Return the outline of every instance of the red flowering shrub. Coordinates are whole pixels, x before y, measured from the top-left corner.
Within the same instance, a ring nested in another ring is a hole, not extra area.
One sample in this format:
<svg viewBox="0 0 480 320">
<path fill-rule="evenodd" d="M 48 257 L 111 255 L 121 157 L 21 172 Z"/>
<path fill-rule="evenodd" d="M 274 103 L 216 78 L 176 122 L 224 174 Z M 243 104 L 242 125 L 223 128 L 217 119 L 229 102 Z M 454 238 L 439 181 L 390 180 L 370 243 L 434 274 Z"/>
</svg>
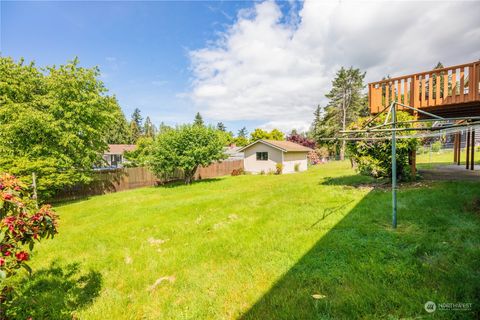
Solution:
<svg viewBox="0 0 480 320">
<path fill-rule="evenodd" d="M 35 241 L 39 242 L 43 238 L 53 237 L 57 232 L 57 216 L 53 211 L 50 205 L 43 205 L 41 208 L 37 209 L 35 201 L 31 200 L 25 186 L 13 176 L 8 174 L 0 174 L 0 285 L 5 278 L 14 275 L 18 269 L 22 267 L 31 272 L 30 268 L 26 263 L 30 258 L 29 253 L 34 247 Z"/>
<path fill-rule="evenodd" d="M 243 175 L 245 173 L 243 168 L 239 168 L 237 169 L 233 169 L 231 173 L 232 177 L 233 176 Z"/>
<path fill-rule="evenodd" d="M 310 151 L 307 155 L 308 162 L 312 165 L 315 165 L 321 163 L 321 159 L 319 157 L 318 153 L 315 151 Z"/>
</svg>

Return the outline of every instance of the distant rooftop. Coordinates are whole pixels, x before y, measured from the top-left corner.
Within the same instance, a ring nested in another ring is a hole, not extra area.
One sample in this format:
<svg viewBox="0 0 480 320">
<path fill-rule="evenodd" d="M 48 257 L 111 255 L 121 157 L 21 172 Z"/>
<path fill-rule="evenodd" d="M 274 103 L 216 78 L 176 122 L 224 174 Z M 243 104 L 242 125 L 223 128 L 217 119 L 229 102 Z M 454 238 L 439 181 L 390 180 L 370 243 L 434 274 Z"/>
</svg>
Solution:
<svg viewBox="0 0 480 320">
<path fill-rule="evenodd" d="M 131 151 L 135 150 L 137 146 L 133 144 L 108 144 L 109 150 L 104 153 L 107 154 L 124 154 L 125 151 Z"/>
<path fill-rule="evenodd" d="M 240 151 L 242 151 L 254 144 L 261 142 L 272 146 L 285 152 L 308 152 L 314 150 L 312 149 L 304 146 L 290 141 L 268 140 L 260 139 L 242 148 Z"/>
</svg>

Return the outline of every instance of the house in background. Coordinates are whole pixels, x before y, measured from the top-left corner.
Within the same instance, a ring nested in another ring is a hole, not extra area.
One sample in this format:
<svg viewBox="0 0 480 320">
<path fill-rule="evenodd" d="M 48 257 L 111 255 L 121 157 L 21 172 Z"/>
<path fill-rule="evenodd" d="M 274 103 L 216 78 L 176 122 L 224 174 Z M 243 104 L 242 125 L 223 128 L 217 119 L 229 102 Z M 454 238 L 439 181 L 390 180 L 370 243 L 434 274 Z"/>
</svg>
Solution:
<svg viewBox="0 0 480 320">
<path fill-rule="evenodd" d="M 244 158 L 244 153 L 241 151 L 242 147 L 235 146 L 237 145 L 233 143 L 226 147 L 224 149 L 224 153 L 228 156 L 226 157 L 228 158 L 223 161 L 228 161 L 243 160 Z"/>
<path fill-rule="evenodd" d="M 283 165 L 283 173 L 291 173 L 296 171 L 294 167 L 297 167 L 298 171 L 306 171 L 308 162 L 307 157 L 308 153 L 313 150 L 313 149 L 288 141 L 264 140 L 258 140 L 238 150 L 244 153 L 244 168 L 246 172 L 259 173 L 263 172 L 276 171 L 276 165 L 280 163 Z"/>
<path fill-rule="evenodd" d="M 136 145 L 126 144 L 108 144 L 109 149 L 103 154 L 103 158 L 105 161 L 105 166 L 109 168 L 122 168 L 124 163 L 128 162 L 124 157 L 124 151 L 132 151 L 136 149 Z"/>
</svg>

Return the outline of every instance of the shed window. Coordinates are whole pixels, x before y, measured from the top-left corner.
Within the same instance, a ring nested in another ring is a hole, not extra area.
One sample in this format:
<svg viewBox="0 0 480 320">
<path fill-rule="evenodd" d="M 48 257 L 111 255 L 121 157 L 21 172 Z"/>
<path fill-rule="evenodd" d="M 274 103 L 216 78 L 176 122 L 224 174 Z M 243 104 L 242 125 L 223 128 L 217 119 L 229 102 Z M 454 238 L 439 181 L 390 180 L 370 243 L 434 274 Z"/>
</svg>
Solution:
<svg viewBox="0 0 480 320">
<path fill-rule="evenodd" d="M 268 152 L 256 152 L 256 160 L 265 161 L 269 160 L 268 159 Z"/>
</svg>

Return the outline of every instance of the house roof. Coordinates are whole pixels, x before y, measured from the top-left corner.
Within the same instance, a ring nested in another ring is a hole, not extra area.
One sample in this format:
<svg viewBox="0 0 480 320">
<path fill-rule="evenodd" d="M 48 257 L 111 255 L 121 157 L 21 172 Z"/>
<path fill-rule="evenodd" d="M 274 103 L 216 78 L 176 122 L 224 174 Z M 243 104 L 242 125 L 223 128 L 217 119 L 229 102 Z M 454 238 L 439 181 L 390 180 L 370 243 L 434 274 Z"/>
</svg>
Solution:
<svg viewBox="0 0 480 320">
<path fill-rule="evenodd" d="M 107 154 L 124 154 L 124 151 L 131 151 L 135 150 L 137 146 L 132 144 L 108 144 L 109 150 L 104 153 Z"/>
<path fill-rule="evenodd" d="M 289 141 L 268 140 L 260 139 L 240 149 L 239 151 L 243 151 L 253 145 L 260 142 L 270 146 L 278 149 L 284 152 L 309 152 L 314 150 L 305 146 Z"/>
</svg>

